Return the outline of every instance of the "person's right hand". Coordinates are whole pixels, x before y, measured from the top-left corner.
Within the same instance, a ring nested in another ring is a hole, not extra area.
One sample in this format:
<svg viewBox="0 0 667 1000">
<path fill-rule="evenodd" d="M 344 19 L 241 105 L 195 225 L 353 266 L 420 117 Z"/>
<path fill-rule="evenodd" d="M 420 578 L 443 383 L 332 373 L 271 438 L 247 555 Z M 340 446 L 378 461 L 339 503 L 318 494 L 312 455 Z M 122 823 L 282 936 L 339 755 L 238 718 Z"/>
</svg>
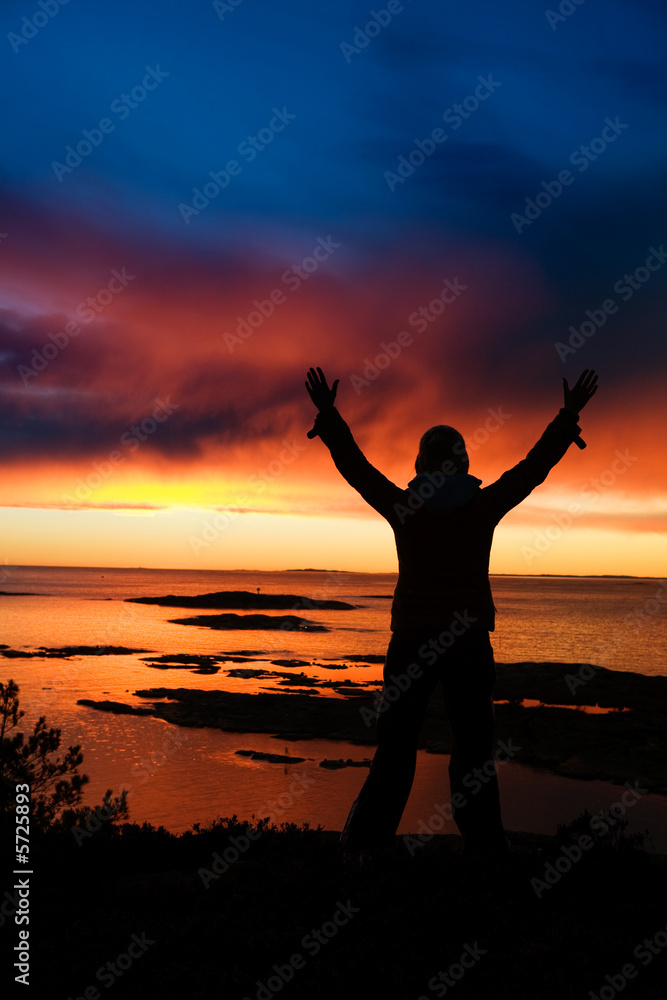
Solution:
<svg viewBox="0 0 667 1000">
<path fill-rule="evenodd" d="M 314 404 L 320 412 L 334 405 L 339 380 L 337 378 L 330 389 L 323 373 L 322 369 L 318 367 L 316 372 L 312 367 L 308 373 L 308 382 L 305 383 L 306 388 Z"/>
<path fill-rule="evenodd" d="M 580 412 L 597 390 L 597 373 L 593 370 L 584 370 L 574 387 L 570 390 L 567 380 L 563 377 L 564 404 L 564 408 L 576 415 Z"/>
</svg>

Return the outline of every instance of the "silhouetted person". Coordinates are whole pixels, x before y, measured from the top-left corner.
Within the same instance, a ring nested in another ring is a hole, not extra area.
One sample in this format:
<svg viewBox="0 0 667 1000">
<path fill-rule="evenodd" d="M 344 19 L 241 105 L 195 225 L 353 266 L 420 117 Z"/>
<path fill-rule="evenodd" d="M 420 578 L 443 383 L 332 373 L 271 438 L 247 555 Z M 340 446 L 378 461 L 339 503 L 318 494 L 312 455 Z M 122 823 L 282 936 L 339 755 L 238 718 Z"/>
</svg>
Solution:
<svg viewBox="0 0 667 1000">
<path fill-rule="evenodd" d="M 577 416 L 598 388 L 596 372 L 585 370 L 572 390 L 563 378 L 564 406 L 526 457 L 487 488 L 468 472 L 469 462 L 462 436 L 446 424 L 432 427 L 422 436 L 415 465 L 417 475 L 404 490 L 392 483 L 366 460 L 334 404 L 338 380 L 329 388 L 321 368 L 309 370 L 306 387 L 319 413 L 308 437 L 321 436 L 342 476 L 390 523 L 395 535 L 399 569 L 391 613 L 392 635 L 385 658 L 383 690 L 377 713 L 377 749 L 366 781 L 351 809 L 340 840 L 348 849 L 392 845 L 413 783 L 418 737 L 432 691 L 440 680 L 452 736 L 452 750 L 449 771 L 453 817 L 461 833 L 467 853 L 503 852 L 506 848 L 493 752 L 493 691 L 495 667 L 489 633 L 495 629 L 495 611 L 487 572 L 494 529 L 502 517 L 541 484 L 574 440 L 583 448 Z"/>
</svg>

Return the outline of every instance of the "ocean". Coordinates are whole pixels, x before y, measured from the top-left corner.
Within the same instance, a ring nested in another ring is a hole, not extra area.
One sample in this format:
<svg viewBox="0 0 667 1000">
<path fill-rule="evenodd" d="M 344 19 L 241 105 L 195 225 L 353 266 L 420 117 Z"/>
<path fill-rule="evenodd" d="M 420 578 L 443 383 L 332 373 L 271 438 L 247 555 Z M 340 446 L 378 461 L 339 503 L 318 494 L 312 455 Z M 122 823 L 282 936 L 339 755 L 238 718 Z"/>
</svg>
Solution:
<svg viewBox="0 0 667 1000">
<path fill-rule="evenodd" d="M 0 581 L 0 642 L 15 650 L 82 645 L 131 647 L 149 651 L 128 655 L 4 658 L 1 680 L 18 682 L 25 726 L 41 715 L 62 731 L 63 747 L 80 743 L 84 756 L 83 771 L 91 776 L 84 802 L 97 803 L 106 789 L 129 789 L 130 819 L 181 831 L 219 815 L 247 817 L 271 814 L 278 821 L 321 823 L 326 829 L 341 829 L 348 809 L 368 771 L 362 766 L 331 771 L 317 766 L 322 757 L 362 760 L 372 756 L 373 748 L 316 739 L 285 743 L 262 733 L 235 733 L 176 727 L 157 719 L 113 715 L 76 704 L 82 698 L 143 704 L 132 692 L 149 687 L 178 687 L 249 692 L 285 690 L 276 678 L 231 677 L 226 671 L 239 664 L 224 664 L 218 674 L 195 674 L 191 668 L 159 670 L 140 659 L 148 655 L 253 652 L 259 660 L 242 664 L 277 670 L 267 659 L 297 659 L 311 665 L 296 668 L 317 677 L 340 680 L 343 673 L 321 664 L 325 657 L 343 662 L 351 656 L 383 656 L 389 639 L 389 611 L 396 575 L 298 569 L 281 572 L 160 570 L 132 568 L 4 567 Z M 589 663 L 614 669 L 663 676 L 667 674 L 667 584 L 658 579 L 494 576 L 491 582 L 498 614 L 492 642 L 498 662 L 546 662 Z M 261 593 L 289 593 L 310 598 L 343 600 L 356 605 L 354 610 L 307 610 L 292 612 L 330 630 L 325 632 L 216 631 L 168 622 L 207 611 L 125 603 L 126 597 L 184 595 L 259 588 Z M 513 762 L 499 768 L 505 827 L 554 834 L 556 823 L 569 821 L 586 808 L 593 812 L 618 800 L 619 788 L 606 782 L 573 781 Z M 398 833 L 416 830 L 419 821 L 433 815 L 435 804 L 448 801 L 447 756 L 420 752 L 415 786 Z M 645 794 L 632 812 L 631 829 L 650 825 L 658 848 L 667 852 L 667 798 Z M 306 757 L 302 764 L 275 764 L 235 755 L 240 748 Z M 344 679 L 368 683 L 381 679 L 381 663 L 350 665 Z M 320 695 L 341 697 L 330 688 L 323 688 Z M 457 832 L 450 823 L 443 832 Z"/>
</svg>

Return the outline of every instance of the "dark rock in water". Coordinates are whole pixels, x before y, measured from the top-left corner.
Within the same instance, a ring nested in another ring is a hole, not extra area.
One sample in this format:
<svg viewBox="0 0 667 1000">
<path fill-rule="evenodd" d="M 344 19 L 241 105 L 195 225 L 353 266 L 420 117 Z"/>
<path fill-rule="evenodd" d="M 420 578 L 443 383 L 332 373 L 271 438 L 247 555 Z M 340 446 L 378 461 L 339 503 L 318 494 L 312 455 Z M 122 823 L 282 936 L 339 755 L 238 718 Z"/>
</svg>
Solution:
<svg viewBox="0 0 667 1000">
<path fill-rule="evenodd" d="M 304 762 L 307 758 L 276 754 L 268 752 L 262 752 L 250 750 L 237 750 L 236 755 L 246 756 L 254 760 L 261 760 L 274 763 L 299 763 Z"/>
<path fill-rule="evenodd" d="M 111 712 L 115 714 L 127 714 L 144 716 L 156 714 L 153 710 L 149 708 L 136 707 L 113 701 L 98 701 L 87 699 L 79 699 L 77 704 L 96 709 Z"/>
<path fill-rule="evenodd" d="M 289 686 L 281 696 L 287 699 L 296 695 L 301 695 L 310 696 L 314 699 L 318 699 L 318 691 L 311 689 L 298 687 L 290 688 Z M 273 692 L 274 688 L 263 687 L 261 691 Z M 301 738 L 297 736 L 288 736 L 286 738 L 295 740 Z"/>
<path fill-rule="evenodd" d="M 235 657 L 254 658 L 265 655 L 267 651 L 259 650 L 234 650 L 232 651 L 222 651 L 218 656 L 228 659 Z"/>
<path fill-rule="evenodd" d="M 311 686 L 315 687 L 319 686 L 323 686 L 323 683 L 317 679 L 303 673 L 286 675 L 279 672 L 274 672 L 275 676 L 284 678 L 278 682 L 279 684 L 285 686 L 292 686 L 296 685 L 305 686 Z"/>
<path fill-rule="evenodd" d="M 154 663 L 148 662 L 147 666 L 153 669 L 165 670 L 176 669 L 190 669 L 192 673 L 203 674 L 215 674 L 219 672 L 220 666 L 216 664 L 204 664 L 197 666 L 183 664 L 163 663 Z"/>
<path fill-rule="evenodd" d="M 326 632 L 331 631 L 324 626 L 315 624 L 309 620 L 294 616 L 240 615 L 232 614 L 200 615 L 189 618 L 170 620 L 170 623 L 199 626 L 219 630 L 234 630 L 239 629 L 258 630 L 304 631 L 309 632 Z"/>
<path fill-rule="evenodd" d="M 132 655 L 138 653 L 150 652 L 143 648 L 130 648 L 122 646 L 104 645 L 88 646 L 82 645 L 80 646 L 66 646 L 57 648 L 39 647 L 39 649 L 52 656 L 93 655 Z"/>
<path fill-rule="evenodd" d="M 260 678 L 265 678 L 274 676 L 276 672 L 260 668 L 231 668 L 226 671 L 227 675 L 230 677 L 245 679 Z"/>
<path fill-rule="evenodd" d="M 325 682 L 309 676 L 303 673 L 294 674 L 258 668 L 233 668 L 226 671 L 228 676 L 246 679 L 274 679 L 283 678 L 277 682 L 283 686 L 295 686 L 306 685 L 315 687 L 320 686 L 332 685 L 334 682 Z"/>
<path fill-rule="evenodd" d="M 82 646 L 68 646 L 52 648 L 43 646 L 34 651 L 18 651 L 12 650 L 7 647 L 0 648 L 0 654 L 10 658 L 22 657 L 51 658 L 66 658 L 71 656 L 116 655 L 132 655 L 138 653 L 150 652 L 143 648 L 131 648 L 120 646 L 103 645 L 93 646 Z"/>
<path fill-rule="evenodd" d="M 348 758 L 347 760 L 339 759 L 325 759 L 321 761 L 318 766 L 330 769 L 339 769 L 345 767 L 370 767 L 371 763 L 371 759 L 365 759 L 361 761 L 356 761 Z"/>
<path fill-rule="evenodd" d="M 385 654 L 369 654 L 367 655 L 347 655 L 330 658 L 340 661 L 341 659 L 360 664 L 384 663 L 385 659 Z M 322 660 L 328 660 L 329 658 L 323 656 Z"/>
<path fill-rule="evenodd" d="M 250 661 L 256 662 L 266 659 L 262 657 L 232 656 L 219 656 L 220 662 L 246 663 Z"/>
<path fill-rule="evenodd" d="M 595 696 L 596 701 L 613 700 L 613 692 L 632 711 L 589 715 L 571 708 L 541 707 L 529 708 L 517 703 L 496 705 L 495 738 L 518 748 L 516 761 L 569 777 L 604 780 L 623 784 L 629 776 L 653 793 L 667 794 L 667 737 L 664 724 L 667 679 L 596 668 L 596 676 L 574 692 L 573 699 Z M 377 692 L 339 686 L 343 698 L 321 697 L 319 686 L 305 690 L 254 694 L 162 688 L 136 691 L 138 698 L 170 698 L 172 703 L 152 705 L 152 713 L 173 723 L 186 726 L 209 726 L 227 731 L 266 732 L 288 739 L 331 739 L 367 745 L 376 742 Z M 576 675 L 580 665 L 517 664 L 498 664 L 498 686 L 505 697 L 513 695 L 515 686 L 523 691 L 527 683 L 533 697 L 547 694 L 540 690 L 540 677 L 548 689 L 560 677 L 555 693 L 562 704 L 567 674 Z M 443 693 L 436 688 L 419 735 L 418 746 L 432 753 L 450 753 L 451 749 Z M 590 691 L 599 684 L 607 691 Z"/>
<path fill-rule="evenodd" d="M 44 596 L 31 592 L 14 592 L 0 591 L 0 596 Z"/>
<path fill-rule="evenodd" d="M 354 697 L 367 696 L 368 692 L 366 688 L 360 688 L 350 689 L 352 688 L 334 685 L 333 689 L 336 693 L 344 696 L 350 698 Z"/>
<path fill-rule="evenodd" d="M 223 591 L 193 596 L 180 596 L 168 595 L 160 597 L 143 597 L 126 599 L 127 602 L 179 607 L 221 609 L 226 608 L 276 610 L 314 610 L 318 609 L 331 610 L 342 610 L 353 609 L 357 606 L 342 601 L 313 599 L 298 595 L 260 594 L 243 591 Z"/>
<path fill-rule="evenodd" d="M 620 671 L 589 664 L 571 664 L 556 662 L 547 662 L 536 664 L 531 662 L 501 663 L 496 661 L 497 675 L 493 698 L 513 700 L 538 699 L 544 703 L 556 705 L 597 705 L 608 708 L 627 708 L 655 713 L 667 711 L 667 676 L 651 676 L 629 671 Z"/>
<path fill-rule="evenodd" d="M 192 669 L 192 672 L 199 674 L 215 674 L 221 669 L 217 662 L 219 658 L 214 656 L 202 654 L 166 654 L 161 656 L 140 658 L 150 667 L 156 669 Z"/>
<path fill-rule="evenodd" d="M 215 662 L 220 658 L 216 656 L 207 654 L 164 654 L 159 656 L 141 657 L 144 662 L 189 665 L 201 665 Z"/>
<path fill-rule="evenodd" d="M 297 659 L 278 659 L 269 661 L 273 664 L 287 667 L 309 666 L 309 661 L 305 661 Z"/>
<path fill-rule="evenodd" d="M 357 702 L 351 704 L 345 699 L 318 697 L 310 692 L 270 693 L 249 694 L 223 691 L 204 691 L 197 689 L 159 687 L 135 691 L 136 696 L 151 700 L 168 698 L 169 702 L 157 701 L 148 708 L 152 714 L 178 725 L 198 727 L 207 726 L 231 732 L 264 732 L 296 740 L 307 738 L 324 739 L 336 739 L 371 744 L 375 742 L 375 732 L 362 720 Z"/>
</svg>

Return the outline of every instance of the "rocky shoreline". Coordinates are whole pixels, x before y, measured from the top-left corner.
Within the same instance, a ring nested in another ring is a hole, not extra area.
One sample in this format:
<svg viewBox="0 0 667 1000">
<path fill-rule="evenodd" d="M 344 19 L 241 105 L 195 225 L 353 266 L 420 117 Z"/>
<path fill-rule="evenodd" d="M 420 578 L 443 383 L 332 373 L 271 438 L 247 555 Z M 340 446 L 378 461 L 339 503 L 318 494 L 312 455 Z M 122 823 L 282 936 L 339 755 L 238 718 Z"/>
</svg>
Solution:
<svg viewBox="0 0 667 1000">
<path fill-rule="evenodd" d="M 591 678 L 577 685 L 572 678 L 580 679 L 581 665 L 561 664 L 498 664 L 495 694 L 496 704 L 496 739 L 510 740 L 520 749 L 514 760 L 571 778 L 596 779 L 622 784 L 629 780 L 641 782 L 651 792 L 667 794 L 667 735 L 663 724 L 667 703 L 667 679 L 590 666 Z M 78 704 L 104 711 L 151 715 L 183 727 L 213 727 L 229 732 L 265 732 L 285 740 L 325 739 L 372 747 L 375 743 L 374 700 L 369 690 L 355 691 L 355 697 L 335 698 L 318 696 L 316 691 L 251 694 L 178 688 L 154 687 L 134 692 L 146 703 L 140 707 L 118 703 L 81 700 Z M 449 753 L 451 749 L 444 702 L 438 688 L 432 699 L 419 741 L 419 747 L 433 753 Z M 599 707 L 595 713 L 572 710 L 582 706 Z M 527 708 L 523 703 L 527 697 L 543 703 Z M 622 707 L 628 711 L 599 711 Z"/>
</svg>

